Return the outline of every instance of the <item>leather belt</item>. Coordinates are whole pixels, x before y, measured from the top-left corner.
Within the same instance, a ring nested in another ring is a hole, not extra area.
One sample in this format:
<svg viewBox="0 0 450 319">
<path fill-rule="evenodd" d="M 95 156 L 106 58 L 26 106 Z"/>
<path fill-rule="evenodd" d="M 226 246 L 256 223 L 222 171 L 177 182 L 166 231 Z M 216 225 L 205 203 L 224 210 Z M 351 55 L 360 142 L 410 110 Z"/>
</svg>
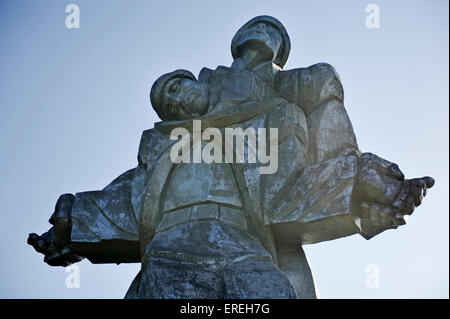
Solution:
<svg viewBox="0 0 450 319">
<path fill-rule="evenodd" d="M 232 208 L 221 204 L 209 203 L 207 204 L 201 204 L 179 209 L 164 213 L 164 214 L 157 228 L 156 233 L 158 233 L 167 230 L 172 227 L 178 225 L 192 221 L 203 220 L 216 220 L 221 222 L 243 230 L 248 230 L 244 215 L 242 209 Z"/>
</svg>

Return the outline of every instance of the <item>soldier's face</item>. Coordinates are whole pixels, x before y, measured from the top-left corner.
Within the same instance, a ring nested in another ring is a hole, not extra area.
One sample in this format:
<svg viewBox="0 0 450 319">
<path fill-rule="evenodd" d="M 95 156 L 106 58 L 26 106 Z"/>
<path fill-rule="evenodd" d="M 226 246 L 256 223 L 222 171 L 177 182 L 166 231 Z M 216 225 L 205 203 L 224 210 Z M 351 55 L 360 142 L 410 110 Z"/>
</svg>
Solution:
<svg viewBox="0 0 450 319">
<path fill-rule="evenodd" d="M 253 49 L 258 51 L 265 56 L 266 59 L 273 59 L 277 54 L 281 46 L 282 42 L 282 38 L 279 32 L 275 28 L 270 25 L 263 22 L 255 24 L 249 28 L 248 28 L 238 37 L 237 42 L 237 49 L 239 54 L 242 55 L 246 49 Z"/>
<path fill-rule="evenodd" d="M 164 104 L 166 109 L 166 113 L 174 120 L 180 120 L 192 118 L 205 114 L 208 108 L 208 92 L 206 83 L 204 83 L 183 78 L 175 78 L 168 81 L 164 88 Z"/>
</svg>

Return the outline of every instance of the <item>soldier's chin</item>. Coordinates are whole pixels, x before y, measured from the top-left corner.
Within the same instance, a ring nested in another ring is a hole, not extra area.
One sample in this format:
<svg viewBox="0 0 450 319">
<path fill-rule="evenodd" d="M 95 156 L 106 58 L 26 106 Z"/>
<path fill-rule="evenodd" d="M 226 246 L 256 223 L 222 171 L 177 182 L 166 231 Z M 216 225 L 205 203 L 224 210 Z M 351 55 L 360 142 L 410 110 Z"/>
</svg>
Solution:
<svg viewBox="0 0 450 319">
<path fill-rule="evenodd" d="M 246 50 L 251 50 L 256 51 L 261 55 L 261 59 L 265 61 L 268 60 L 266 61 L 272 60 L 274 56 L 274 52 L 272 48 L 270 48 L 264 40 L 258 37 L 254 38 L 252 38 L 248 39 L 242 43 L 237 45 L 236 49 L 239 57 L 243 56 Z"/>
<path fill-rule="evenodd" d="M 207 113 L 209 108 L 209 92 L 203 96 L 201 102 L 201 106 L 198 110 L 198 112 L 201 114 L 199 115 L 203 115 Z"/>
<path fill-rule="evenodd" d="M 206 104 L 206 107 L 195 107 L 195 109 L 184 109 L 183 112 L 179 112 L 176 116 L 176 119 L 174 120 L 182 120 L 193 119 L 203 115 L 207 112 L 208 108 Z"/>
<path fill-rule="evenodd" d="M 190 113 L 191 116 L 200 116 L 205 114 L 206 112 L 207 114 L 209 103 L 209 94 L 204 94 L 206 95 L 202 95 L 201 98 L 199 98 L 193 106 L 193 107 L 188 110 L 184 109 L 184 110 L 186 113 Z"/>
</svg>

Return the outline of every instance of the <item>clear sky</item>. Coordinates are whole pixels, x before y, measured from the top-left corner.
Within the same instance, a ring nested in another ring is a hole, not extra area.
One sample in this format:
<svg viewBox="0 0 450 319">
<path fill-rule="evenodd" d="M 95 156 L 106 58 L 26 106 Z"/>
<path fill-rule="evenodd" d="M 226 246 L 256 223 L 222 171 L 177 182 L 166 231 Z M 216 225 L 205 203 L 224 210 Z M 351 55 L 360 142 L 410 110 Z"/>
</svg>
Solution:
<svg viewBox="0 0 450 319">
<path fill-rule="evenodd" d="M 292 48 L 286 69 L 308 66 L 320 62 L 327 62 L 335 66 L 343 81 L 346 106 L 362 151 L 369 151 L 398 164 L 408 178 L 430 175 L 436 179 L 436 184 L 423 203 L 408 220 L 408 225 L 384 233 L 368 241 L 358 235 L 305 247 L 322 298 L 448 298 L 449 294 L 449 147 L 449 100 L 448 1 L 242 1 L 124 1 L 49 1 L 2 0 L 0 4 L 0 226 L 1 235 L 0 298 L 122 298 L 139 268 L 139 264 L 113 265 L 92 265 L 86 260 L 80 263 L 80 287 L 68 289 L 65 282 L 68 275 L 63 267 L 53 268 L 43 263 L 43 258 L 25 243 L 29 232 L 42 233 L 49 228 L 48 219 L 60 194 L 100 189 L 123 172 L 136 166 L 137 149 L 142 130 L 151 128 L 158 119 L 149 102 L 148 94 L 153 81 L 161 74 L 179 68 L 186 68 L 197 74 L 201 68 L 231 65 L 230 42 L 237 29 L 252 17 L 263 14 L 273 15 L 282 22 L 290 33 Z M 80 7 L 80 29 L 67 29 L 65 7 L 72 2 Z M 365 7 L 374 2 L 380 9 L 380 29 L 367 29 Z M 368 265 L 375 265 L 379 275 L 379 288 L 368 288 L 366 282 L 374 270 Z"/>
</svg>

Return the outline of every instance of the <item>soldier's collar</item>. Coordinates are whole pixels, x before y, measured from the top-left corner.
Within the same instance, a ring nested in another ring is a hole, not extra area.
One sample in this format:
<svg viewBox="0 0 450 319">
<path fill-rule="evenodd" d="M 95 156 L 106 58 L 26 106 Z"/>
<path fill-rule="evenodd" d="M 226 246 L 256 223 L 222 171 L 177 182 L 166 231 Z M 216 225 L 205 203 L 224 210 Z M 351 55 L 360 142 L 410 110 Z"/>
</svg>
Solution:
<svg viewBox="0 0 450 319">
<path fill-rule="evenodd" d="M 271 61 L 267 61 L 260 64 L 254 67 L 253 69 L 249 70 L 251 72 L 268 84 L 269 86 L 273 87 L 276 73 L 282 70 L 282 69 L 272 62 Z M 231 69 L 245 69 L 245 66 L 243 64 L 243 60 L 240 58 L 236 58 L 233 62 L 231 66 Z"/>
<path fill-rule="evenodd" d="M 251 71 L 261 79 L 271 86 L 272 88 L 274 84 L 275 75 L 282 69 L 270 61 L 259 64 L 251 70 Z"/>
</svg>

